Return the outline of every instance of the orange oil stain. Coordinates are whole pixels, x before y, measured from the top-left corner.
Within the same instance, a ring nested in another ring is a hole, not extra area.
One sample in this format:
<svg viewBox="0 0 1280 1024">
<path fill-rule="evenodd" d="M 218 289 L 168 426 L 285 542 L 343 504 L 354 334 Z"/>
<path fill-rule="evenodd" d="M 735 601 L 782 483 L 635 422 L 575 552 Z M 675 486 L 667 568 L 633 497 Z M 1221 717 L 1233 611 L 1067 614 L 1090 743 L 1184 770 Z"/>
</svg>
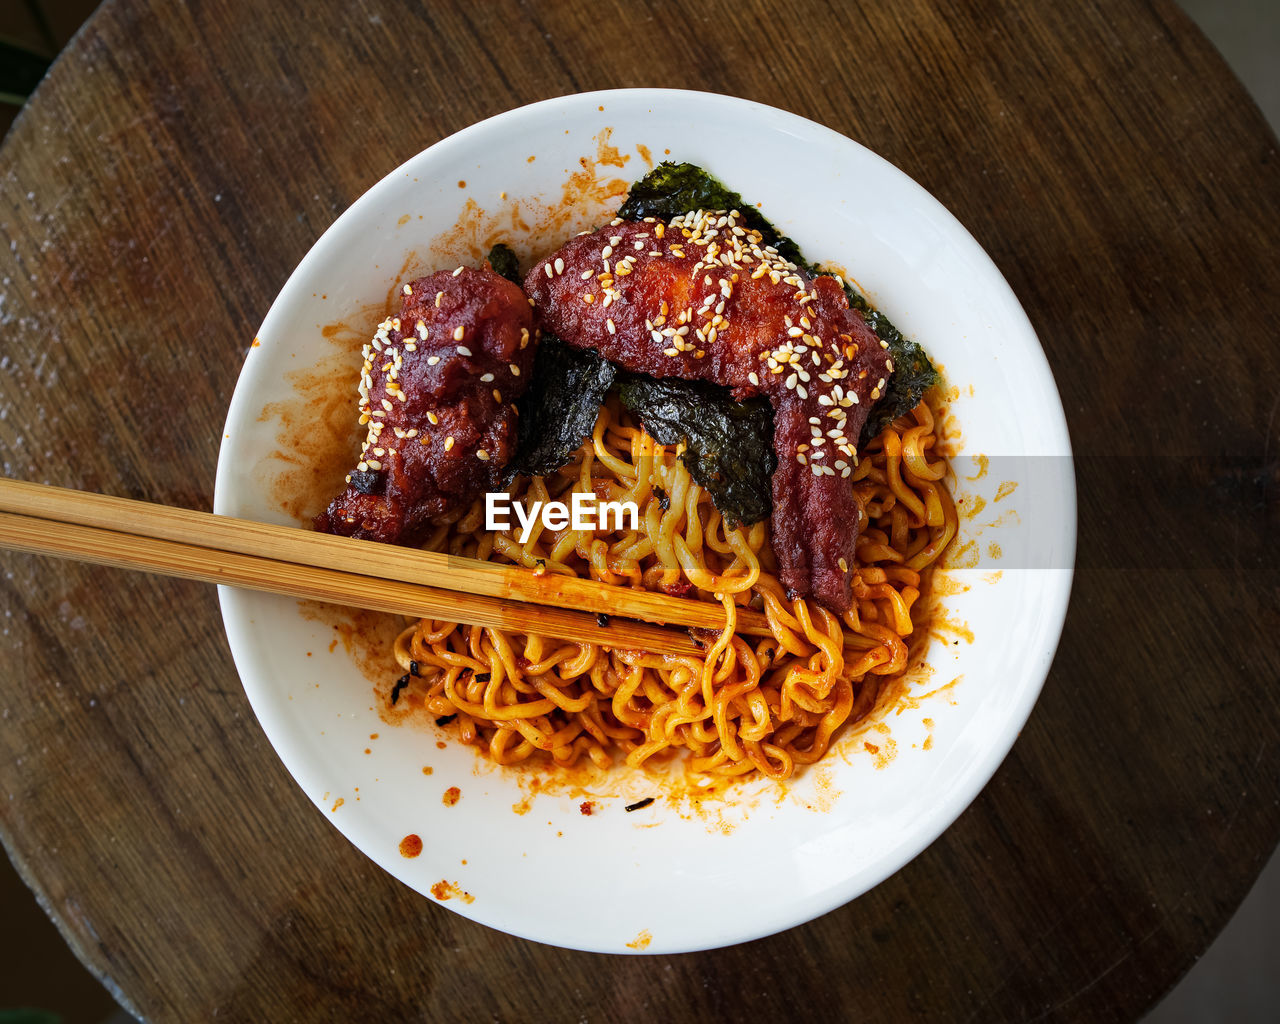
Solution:
<svg viewBox="0 0 1280 1024">
<path fill-rule="evenodd" d="M 646 929 L 639 932 L 635 939 L 630 942 L 626 943 L 626 947 L 638 950 L 644 950 L 648 948 L 652 940 L 652 935 L 650 931 Z"/>
<path fill-rule="evenodd" d="M 453 898 L 459 898 L 465 903 L 469 904 L 474 902 L 474 896 L 463 890 L 458 882 L 451 882 L 443 879 L 430 887 L 431 894 L 438 900 L 443 902 Z"/>
<path fill-rule="evenodd" d="M 980 553 L 976 541 L 971 540 L 949 548 L 944 558 L 945 567 L 953 569 L 975 568 L 978 564 Z"/>
</svg>

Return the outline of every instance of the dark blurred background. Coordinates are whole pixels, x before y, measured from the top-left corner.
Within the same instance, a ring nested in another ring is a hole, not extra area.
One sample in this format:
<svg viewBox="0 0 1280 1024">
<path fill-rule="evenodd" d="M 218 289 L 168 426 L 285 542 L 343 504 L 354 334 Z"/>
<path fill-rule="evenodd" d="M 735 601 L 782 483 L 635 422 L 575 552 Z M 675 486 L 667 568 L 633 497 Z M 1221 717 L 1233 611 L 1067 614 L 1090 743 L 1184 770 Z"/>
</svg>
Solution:
<svg viewBox="0 0 1280 1024">
<path fill-rule="evenodd" d="M 1147 1018 L 1145 1024 L 1247 1024 L 1280 1021 L 1280 857 L 1274 855 L 1252 893 L 1206 955 Z M 128 1024 L 133 1020 L 73 955 L 7 859 L 0 856 L 0 1024 Z M 0 0 L 0 134 L 4 135 L 47 68 L 98 6 L 96 0 Z M 1180 0 L 1182 8 L 1197 22 L 1251 92 L 1274 129 L 1280 131 L 1280 0 Z"/>
</svg>

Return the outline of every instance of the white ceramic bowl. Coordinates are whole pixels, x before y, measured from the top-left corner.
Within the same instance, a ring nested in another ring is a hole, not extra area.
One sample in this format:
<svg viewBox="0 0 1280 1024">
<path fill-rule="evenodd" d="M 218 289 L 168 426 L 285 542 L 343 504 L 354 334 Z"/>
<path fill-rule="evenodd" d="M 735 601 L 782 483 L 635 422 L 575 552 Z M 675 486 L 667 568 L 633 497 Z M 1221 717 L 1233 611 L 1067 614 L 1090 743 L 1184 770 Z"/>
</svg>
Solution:
<svg viewBox="0 0 1280 1024">
<path fill-rule="evenodd" d="M 847 735 L 824 765 L 781 788 L 757 779 L 718 801 L 662 799 L 642 811 L 624 813 L 622 803 L 660 790 L 642 774 L 617 770 L 589 818 L 578 812 L 583 795 L 563 788 L 533 795 L 530 775 L 491 766 L 429 728 L 391 727 L 378 716 L 371 683 L 325 622 L 305 616 L 293 600 L 221 588 L 227 636 L 247 694 L 268 738 L 309 799 L 369 858 L 422 894 L 447 881 L 475 899 L 449 898 L 445 906 L 492 927 L 543 942 L 589 950 L 675 952 L 732 944 L 799 924 L 856 897 L 904 865 L 952 823 L 993 774 L 1019 733 L 1049 668 L 1067 608 L 1075 541 L 1075 501 L 1067 430 L 1051 374 L 1028 320 L 992 261 L 948 211 L 899 170 L 847 138 L 787 112 L 725 96 L 661 90 L 624 90 L 562 97 L 504 113 L 444 139 L 380 180 L 325 232 L 283 287 L 250 349 L 229 410 L 217 473 L 216 513 L 295 524 L 280 501 L 283 462 L 271 459 L 282 430 L 271 406 L 295 393 L 299 370 L 333 363 L 334 347 L 320 329 L 341 319 L 356 330 L 371 328 L 403 279 L 474 260 L 498 236 L 514 242 L 525 257 L 611 214 L 620 188 L 646 171 L 645 154 L 700 163 L 753 202 L 810 257 L 843 265 L 881 309 L 945 367 L 961 442 L 956 485 L 971 511 L 984 500 L 985 513 L 963 519 L 954 562 L 937 634 L 911 695 L 869 732 Z M 398 842 L 412 832 L 425 841 L 420 857 L 403 858 Z M 344 369 L 353 403 L 358 357 Z M 455 807 L 441 801 L 450 785 L 463 791 Z"/>
</svg>

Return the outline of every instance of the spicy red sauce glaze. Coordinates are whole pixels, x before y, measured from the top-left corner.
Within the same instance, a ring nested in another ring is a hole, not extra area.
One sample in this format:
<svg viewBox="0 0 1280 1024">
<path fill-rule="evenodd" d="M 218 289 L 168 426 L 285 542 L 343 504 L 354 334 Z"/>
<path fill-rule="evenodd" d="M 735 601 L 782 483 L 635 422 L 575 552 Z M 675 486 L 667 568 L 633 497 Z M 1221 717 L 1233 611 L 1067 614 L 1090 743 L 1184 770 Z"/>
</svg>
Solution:
<svg viewBox="0 0 1280 1024">
<path fill-rule="evenodd" d="M 421 838 L 416 834 L 409 834 L 404 837 L 399 844 L 399 848 L 401 855 L 407 858 L 414 858 L 420 855 L 423 848 L 423 844 Z"/>
<path fill-rule="evenodd" d="M 887 350 L 856 311 L 850 309 L 841 285 L 831 276 L 814 276 L 782 259 L 731 214 L 699 211 L 670 221 L 614 222 L 596 232 L 576 237 L 531 270 L 524 287 L 535 301 L 541 325 L 575 347 L 590 348 L 626 368 L 659 377 L 705 380 L 730 387 L 736 400 L 763 394 L 773 403 L 778 464 L 772 479 L 772 541 L 784 585 L 796 595 L 810 595 L 837 612 L 849 608 L 860 513 L 849 478 L 856 463 L 856 443 L 871 407 L 881 396 L 893 366 Z"/>
<path fill-rule="evenodd" d="M 361 376 L 360 417 L 368 429 L 357 468 L 347 475 L 347 487 L 314 522 L 317 530 L 379 541 L 410 543 L 424 531 L 430 519 L 471 500 L 482 491 L 501 489 L 501 471 L 513 454 L 517 433 L 513 402 L 528 386 L 536 344 L 528 301 L 518 287 L 487 269 L 461 268 L 456 272 L 440 271 L 407 284 L 398 317 L 385 319 L 364 351 L 365 361 Z"/>
</svg>

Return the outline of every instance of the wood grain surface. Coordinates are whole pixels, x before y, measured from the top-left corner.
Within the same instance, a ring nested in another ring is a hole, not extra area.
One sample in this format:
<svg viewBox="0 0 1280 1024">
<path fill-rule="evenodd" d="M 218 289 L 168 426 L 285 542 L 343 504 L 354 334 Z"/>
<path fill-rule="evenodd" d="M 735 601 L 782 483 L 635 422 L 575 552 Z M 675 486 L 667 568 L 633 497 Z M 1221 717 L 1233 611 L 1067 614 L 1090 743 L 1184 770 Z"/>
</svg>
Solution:
<svg viewBox="0 0 1280 1024">
<path fill-rule="evenodd" d="M 806 926 L 742 946 L 686 956 L 624 958 L 568 952 L 507 937 L 435 907 L 373 866 L 316 813 L 279 763 L 252 716 L 226 648 L 212 588 L 7 553 L 0 562 L 0 829 L 9 852 L 82 959 L 134 1010 L 150 1020 L 687 1020 L 784 1018 L 990 1021 L 1133 1020 L 1179 978 L 1235 909 L 1280 835 L 1277 562 L 1265 535 L 1276 523 L 1280 182 L 1275 136 L 1209 44 L 1169 2 L 903 3 L 509 3 L 314 2 L 305 9 L 240 0 L 109 0 L 61 58 L 0 149 L 0 461 L 7 476 L 209 509 L 221 426 L 248 341 L 292 268 L 337 214 L 399 161 L 476 120 L 526 102 L 593 87 L 676 86 L 735 94 L 793 110 L 857 139 L 905 170 L 958 215 L 1003 271 L 1031 317 L 1057 377 L 1080 460 L 1080 567 L 1062 645 L 1039 705 L 1002 769 L 960 820 L 920 857 L 863 898 Z"/>
</svg>

